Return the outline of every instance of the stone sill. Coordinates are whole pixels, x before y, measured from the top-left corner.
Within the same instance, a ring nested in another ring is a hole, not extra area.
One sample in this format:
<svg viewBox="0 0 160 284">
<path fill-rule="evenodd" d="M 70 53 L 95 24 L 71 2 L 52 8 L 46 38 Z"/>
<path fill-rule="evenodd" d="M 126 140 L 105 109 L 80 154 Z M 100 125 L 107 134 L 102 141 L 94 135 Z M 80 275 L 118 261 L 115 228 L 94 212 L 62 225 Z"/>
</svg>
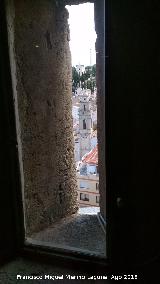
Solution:
<svg viewBox="0 0 160 284">
<path fill-rule="evenodd" d="M 51 226 L 42 231 L 34 234 L 25 240 L 26 242 L 32 244 L 37 244 L 54 248 L 77 252 L 86 254 L 91 255 L 91 254 L 96 256 L 106 258 L 106 238 L 105 233 L 99 220 L 97 208 L 93 210 L 87 207 L 79 209 L 78 213 L 66 217 L 56 222 Z"/>
</svg>

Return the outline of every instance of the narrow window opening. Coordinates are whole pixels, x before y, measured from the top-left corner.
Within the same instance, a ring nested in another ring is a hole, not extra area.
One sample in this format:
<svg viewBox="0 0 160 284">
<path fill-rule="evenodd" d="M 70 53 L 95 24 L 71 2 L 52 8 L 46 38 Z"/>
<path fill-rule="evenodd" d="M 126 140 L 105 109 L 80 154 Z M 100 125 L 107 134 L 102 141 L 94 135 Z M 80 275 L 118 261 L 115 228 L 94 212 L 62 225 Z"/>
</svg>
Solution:
<svg viewBox="0 0 160 284">
<path fill-rule="evenodd" d="M 83 27 L 86 23 L 86 30 L 87 28 L 87 22 L 83 23 L 84 16 L 82 19 L 79 12 L 79 18 L 81 18 L 81 24 L 76 26 L 76 23 L 73 27 L 72 19 L 77 16 L 73 14 L 74 8 L 78 10 L 78 6 L 72 6 L 68 8 L 70 15 L 69 21 L 71 32 L 71 40 L 70 44 L 72 56 L 72 112 L 74 125 L 73 130 L 75 142 L 77 138 L 79 142 L 79 147 L 75 144 L 74 152 L 76 165 L 78 190 L 79 213 L 93 215 L 93 219 L 96 212 L 96 217 L 100 210 L 99 197 L 95 194 L 99 193 L 99 183 L 98 160 L 98 150 L 97 127 L 97 99 L 96 76 L 96 64 L 95 47 L 96 35 L 94 30 L 89 27 L 88 34 L 83 32 L 81 43 L 78 39 L 80 33 L 79 29 L 83 30 Z M 79 11 L 88 5 L 94 9 L 94 5 L 88 3 L 84 5 L 79 5 Z M 94 15 L 91 22 L 94 27 Z M 74 33 L 74 29 L 77 29 L 78 33 Z M 90 12 L 87 17 L 90 18 Z"/>
<path fill-rule="evenodd" d="M 89 202 L 89 194 L 80 193 L 80 200 Z"/>
<path fill-rule="evenodd" d="M 84 118 L 83 123 L 83 129 L 86 129 L 86 120 Z"/>
<path fill-rule="evenodd" d="M 16 48 L 15 64 L 18 68 L 17 84 L 15 89 L 17 98 L 17 102 L 20 125 L 18 132 L 21 136 L 21 144 L 23 172 L 23 184 L 26 238 L 26 242 L 43 242 L 50 246 L 65 249 L 90 253 L 105 257 L 106 238 L 96 214 L 100 212 L 99 199 L 99 185 L 98 160 L 97 115 L 96 56 L 95 48 L 96 34 L 94 28 L 94 3 L 88 3 L 58 8 L 56 2 L 49 1 L 45 8 L 45 13 L 41 13 L 45 7 L 39 7 L 41 14 L 39 25 L 16 20 L 17 27 L 15 36 Z M 31 9 L 24 1 L 22 10 Z M 32 34 L 36 34 L 34 40 L 29 31 L 32 24 Z M 32 12 L 36 12 L 37 6 L 33 3 Z M 53 7 L 56 13 L 49 13 Z M 73 36 L 73 27 L 77 29 Z M 29 45 L 24 44 L 27 39 Z M 70 83 L 72 75 L 72 86 Z M 44 38 L 42 35 L 45 29 Z M 67 18 L 69 12 L 69 22 Z M 42 25 L 42 30 L 38 28 Z M 70 108 L 72 99 L 72 109 Z M 21 34 L 21 26 L 23 31 Z"/>
<path fill-rule="evenodd" d="M 96 183 L 96 190 L 99 190 L 99 185 L 100 184 Z"/>
<path fill-rule="evenodd" d="M 99 196 L 96 196 L 96 203 L 100 204 L 99 203 L 99 198 L 100 200 Z"/>
</svg>

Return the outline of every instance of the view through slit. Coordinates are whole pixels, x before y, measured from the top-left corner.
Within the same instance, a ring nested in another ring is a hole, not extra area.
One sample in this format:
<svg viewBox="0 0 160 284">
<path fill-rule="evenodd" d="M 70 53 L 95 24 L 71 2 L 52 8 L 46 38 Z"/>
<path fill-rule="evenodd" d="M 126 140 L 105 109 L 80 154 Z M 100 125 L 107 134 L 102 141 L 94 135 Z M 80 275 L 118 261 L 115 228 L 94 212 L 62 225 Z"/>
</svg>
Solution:
<svg viewBox="0 0 160 284">
<path fill-rule="evenodd" d="M 73 124 L 74 146 L 74 152 L 76 165 L 78 192 L 79 212 L 88 213 L 93 214 L 99 212 L 99 182 L 98 163 L 97 118 L 97 100 L 96 77 L 96 60 L 95 47 L 96 35 L 94 25 L 94 5 L 90 3 L 87 3 L 76 6 L 67 6 L 69 13 L 70 37 L 70 44 L 72 59 L 72 108 Z"/>
<path fill-rule="evenodd" d="M 17 14 L 24 14 L 24 18 L 30 14 L 29 22 L 17 19 L 11 26 L 15 28 L 14 38 L 15 54 L 11 63 L 13 69 L 15 63 L 17 77 L 12 77 L 13 83 L 17 82 L 14 90 L 16 113 L 19 123 L 17 127 L 22 155 L 20 156 L 23 197 L 25 221 L 26 243 L 35 244 L 96 255 L 105 257 L 106 247 L 106 241 L 105 230 L 99 216 L 100 208 L 99 175 L 98 159 L 97 112 L 96 54 L 95 50 L 96 34 L 94 25 L 94 3 L 88 3 L 63 7 L 57 6 L 56 2 L 46 1 L 44 5 L 37 6 L 33 1 L 31 6 L 24 0 L 15 7 Z M 34 20 L 36 13 L 41 15 L 38 22 Z M 9 32 L 12 39 L 11 28 Z"/>
</svg>

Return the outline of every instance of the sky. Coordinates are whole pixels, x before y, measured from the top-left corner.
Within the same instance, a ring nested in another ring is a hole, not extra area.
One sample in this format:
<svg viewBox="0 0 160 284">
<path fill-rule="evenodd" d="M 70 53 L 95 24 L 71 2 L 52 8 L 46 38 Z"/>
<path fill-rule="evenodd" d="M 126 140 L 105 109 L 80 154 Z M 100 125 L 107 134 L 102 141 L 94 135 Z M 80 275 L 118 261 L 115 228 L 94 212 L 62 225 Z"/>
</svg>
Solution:
<svg viewBox="0 0 160 284">
<path fill-rule="evenodd" d="M 96 62 L 95 44 L 96 40 L 96 35 L 94 21 L 94 4 L 92 3 L 86 3 L 84 4 L 68 6 L 66 6 L 69 12 L 69 17 L 68 21 L 70 30 L 70 43 L 69 41 L 71 51 L 72 61 L 72 66 L 74 66 L 80 64 L 87 66 L 90 65 L 90 48 L 91 50 L 91 65 L 95 64 Z"/>
</svg>

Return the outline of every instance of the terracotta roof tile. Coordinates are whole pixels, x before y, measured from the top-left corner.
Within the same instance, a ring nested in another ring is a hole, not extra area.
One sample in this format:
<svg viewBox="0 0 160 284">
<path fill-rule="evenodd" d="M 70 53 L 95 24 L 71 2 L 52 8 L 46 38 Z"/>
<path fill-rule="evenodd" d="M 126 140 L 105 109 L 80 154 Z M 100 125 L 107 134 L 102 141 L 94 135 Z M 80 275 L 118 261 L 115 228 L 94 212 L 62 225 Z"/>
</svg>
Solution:
<svg viewBox="0 0 160 284">
<path fill-rule="evenodd" d="M 98 145 L 96 145 L 91 151 L 82 158 L 82 162 L 84 163 L 91 164 L 96 164 L 97 166 L 98 162 Z"/>
</svg>

